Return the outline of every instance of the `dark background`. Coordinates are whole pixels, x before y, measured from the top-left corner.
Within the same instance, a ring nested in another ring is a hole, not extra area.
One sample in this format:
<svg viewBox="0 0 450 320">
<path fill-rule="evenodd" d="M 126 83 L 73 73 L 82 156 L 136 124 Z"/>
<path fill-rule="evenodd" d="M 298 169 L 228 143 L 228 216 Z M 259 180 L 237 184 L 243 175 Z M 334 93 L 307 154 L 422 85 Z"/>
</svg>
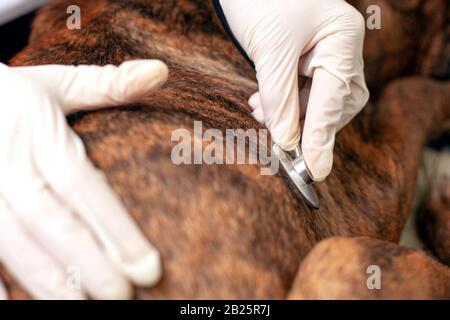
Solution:
<svg viewBox="0 0 450 320">
<path fill-rule="evenodd" d="M 23 16 L 7 24 L 0 26 L 0 40 L 2 44 L 0 52 L 0 62 L 5 63 L 5 64 L 17 53 L 26 46 L 30 32 L 31 28 L 31 23 L 35 13 L 34 11 L 33 13 Z"/>
</svg>

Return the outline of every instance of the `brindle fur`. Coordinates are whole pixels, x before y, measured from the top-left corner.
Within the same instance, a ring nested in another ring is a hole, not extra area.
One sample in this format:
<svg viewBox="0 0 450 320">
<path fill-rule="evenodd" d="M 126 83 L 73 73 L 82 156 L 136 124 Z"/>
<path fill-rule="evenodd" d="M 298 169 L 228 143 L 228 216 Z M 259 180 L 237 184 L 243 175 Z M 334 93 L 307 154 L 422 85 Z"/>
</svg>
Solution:
<svg viewBox="0 0 450 320">
<path fill-rule="evenodd" d="M 316 243 L 334 236 L 362 236 L 397 242 L 410 209 L 421 150 L 428 137 L 439 130 L 442 122 L 450 116 L 449 98 L 450 84 L 418 77 L 395 81 L 388 86 L 377 103 L 373 102 L 347 127 L 337 136 L 334 170 L 326 182 L 316 185 L 322 204 L 319 211 L 310 210 L 293 192 L 282 176 L 261 176 L 257 165 L 213 166 L 190 165 L 176 166 L 170 161 L 172 131 L 179 128 L 192 129 L 194 120 L 202 120 L 204 129 L 213 128 L 261 128 L 251 116 L 246 100 L 257 88 L 254 73 L 223 33 L 207 0 L 57 0 L 42 9 L 35 20 L 29 46 L 12 60 L 12 65 L 65 64 L 116 64 L 129 59 L 156 58 L 164 61 L 170 66 L 170 78 L 164 88 L 134 105 L 72 116 L 70 122 L 86 144 L 88 154 L 95 164 L 106 173 L 112 186 L 151 241 L 161 251 L 164 267 L 164 279 L 153 289 L 137 289 L 137 299 L 170 298 L 286 298 L 302 261 Z M 70 31 L 66 28 L 66 7 L 74 3 L 82 8 L 82 29 Z M 399 68 L 387 75 L 368 76 L 369 83 L 403 75 L 407 68 Z M 425 283 L 428 279 L 416 278 L 418 285 L 429 286 L 432 293 L 426 297 L 445 297 L 441 290 Z M 24 292 L 6 275 L 13 298 L 24 297 Z M 390 252 L 377 249 L 367 263 L 374 264 Z M 435 271 L 448 281 L 449 270 L 443 267 Z M 370 68 L 379 62 L 369 56 L 367 62 Z M 356 239 L 347 241 L 356 246 L 365 245 Z M 392 10 L 388 1 L 377 1 Z M 424 266 L 432 262 L 422 258 Z M 297 281 L 294 291 L 303 285 Z M 446 1 L 432 1 L 441 4 Z"/>
</svg>

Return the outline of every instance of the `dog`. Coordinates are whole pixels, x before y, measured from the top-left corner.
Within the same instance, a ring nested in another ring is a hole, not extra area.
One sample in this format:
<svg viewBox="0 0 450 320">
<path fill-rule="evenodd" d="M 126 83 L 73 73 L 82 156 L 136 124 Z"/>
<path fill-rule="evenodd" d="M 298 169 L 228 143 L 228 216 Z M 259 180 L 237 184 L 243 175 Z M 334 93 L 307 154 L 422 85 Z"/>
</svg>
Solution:
<svg viewBox="0 0 450 320">
<path fill-rule="evenodd" d="M 408 65 L 416 63 L 426 50 L 410 52 L 411 42 L 395 43 L 394 55 L 405 50 L 408 56 L 400 67 L 392 67 L 399 58 L 388 56 L 380 63 L 387 46 L 372 47 L 373 43 L 382 43 L 391 29 L 400 28 L 399 38 L 411 19 L 408 10 L 430 15 L 428 3 L 399 9 L 391 3 L 415 3 L 419 1 L 373 1 L 399 18 L 389 22 L 383 31 L 368 32 L 366 44 L 366 62 L 370 71 L 368 81 L 375 97 L 358 117 L 337 135 L 333 172 L 325 182 L 315 185 L 322 204 L 320 210 L 311 210 L 294 191 L 284 176 L 260 176 L 260 165 L 176 165 L 171 162 L 171 133 L 180 127 L 192 131 L 194 121 L 202 121 L 204 129 L 263 129 L 251 116 L 247 100 L 257 88 L 254 72 L 224 33 L 209 0 L 56 0 L 40 10 L 34 22 L 29 45 L 11 61 L 11 65 L 70 64 L 116 64 L 133 59 L 162 59 L 170 68 L 169 81 L 162 89 L 136 104 L 119 108 L 72 115 L 68 121 L 84 141 L 89 156 L 97 167 L 105 172 L 111 185 L 149 239 L 161 251 L 164 273 L 161 282 L 152 289 L 136 288 L 136 299 L 214 299 L 357 298 L 449 298 L 450 270 L 422 253 L 413 253 L 396 245 L 411 208 L 422 147 L 430 137 L 438 133 L 450 115 L 450 83 L 430 79 L 446 55 L 439 44 L 424 66 L 409 69 Z M 406 269 L 419 270 L 410 284 L 420 293 L 412 295 L 406 281 L 383 281 L 381 290 L 369 291 L 364 277 L 368 266 L 378 264 L 388 279 L 398 279 Z M 75 4 L 81 8 L 82 26 L 80 30 L 68 30 L 66 8 Z M 1 273 L 13 299 L 29 297 L 3 269 Z M 446 1 L 426 1 L 435 3 L 434 13 L 441 18 L 440 8 Z M 333 291 L 328 290 L 325 281 L 334 278 L 337 285 Z M 439 25 L 434 17 L 433 29 L 445 29 L 445 21 Z M 366 1 L 352 1 L 360 10 Z M 319 282 L 322 269 L 327 277 Z"/>
</svg>

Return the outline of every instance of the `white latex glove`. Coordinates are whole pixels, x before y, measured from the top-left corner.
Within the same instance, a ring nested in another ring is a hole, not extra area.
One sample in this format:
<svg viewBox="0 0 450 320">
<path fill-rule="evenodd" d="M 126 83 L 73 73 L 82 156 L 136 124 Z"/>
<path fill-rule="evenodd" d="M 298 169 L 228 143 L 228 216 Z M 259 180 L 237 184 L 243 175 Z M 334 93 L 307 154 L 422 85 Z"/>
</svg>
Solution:
<svg viewBox="0 0 450 320">
<path fill-rule="evenodd" d="M 167 80 L 168 70 L 164 63 L 154 60 L 139 60 L 124 63 L 119 67 L 82 66 L 78 67 L 57 65 L 11 68 L 0 64 L 0 151 L 2 155 L 0 159 L 0 260 L 31 294 L 36 299 L 82 299 L 88 296 L 97 299 L 126 299 L 132 296 L 132 283 L 141 286 L 153 285 L 160 279 L 161 265 L 159 253 L 146 239 L 110 187 L 105 176 L 87 158 L 82 141 L 68 126 L 65 115 L 78 110 L 87 110 L 131 103 L 159 88 Z M 71 277 L 80 279 L 81 291 L 70 287 Z M 0 297 L 6 295 L 0 283 Z"/>
<path fill-rule="evenodd" d="M 253 109 L 253 116 L 267 126 L 275 143 L 288 152 L 292 150 L 300 143 L 300 110 L 306 114 L 302 140 L 302 149 L 305 160 L 314 181 L 325 180 L 332 168 L 335 133 L 346 125 L 366 104 L 369 94 L 364 80 L 362 51 L 365 28 L 364 19 L 358 11 L 342 0 L 219 0 L 232 32 L 249 57 L 255 64 L 260 91 L 250 98 L 249 103 Z M 303 94 L 309 103 L 300 105 L 298 79 L 299 74 L 312 78 L 310 93 L 308 87 Z"/>
</svg>

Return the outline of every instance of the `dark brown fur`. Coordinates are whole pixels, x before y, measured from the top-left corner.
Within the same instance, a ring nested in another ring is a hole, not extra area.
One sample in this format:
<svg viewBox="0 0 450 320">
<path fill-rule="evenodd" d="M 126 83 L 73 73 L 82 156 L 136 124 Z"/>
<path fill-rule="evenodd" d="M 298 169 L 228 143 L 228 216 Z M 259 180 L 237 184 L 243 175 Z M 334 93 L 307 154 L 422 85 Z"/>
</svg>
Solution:
<svg viewBox="0 0 450 320">
<path fill-rule="evenodd" d="M 379 103 L 371 103 L 362 114 L 337 136 L 334 171 L 326 182 L 316 185 L 323 205 L 319 211 L 311 211 L 289 188 L 286 180 L 280 176 L 266 177 L 259 175 L 259 166 L 174 166 L 170 160 L 172 130 L 182 127 L 192 130 L 194 120 L 202 120 L 205 128 L 259 128 L 259 124 L 251 117 L 246 100 L 257 88 L 253 71 L 221 31 L 208 1 L 194 0 L 127 0 L 73 1 L 59 0 L 41 10 L 34 24 L 30 45 L 12 61 L 12 65 L 31 65 L 51 63 L 76 64 L 118 64 L 123 61 L 138 58 L 159 58 L 170 66 L 170 79 L 163 89 L 135 105 L 71 116 L 71 124 L 84 141 L 92 161 L 106 173 L 112 186 L 151 241 L 161 251 L 165 274 L 159 285 L 152 289 L 138 289 L 137 297 L 143 299 L 168 298 L 285 298 L 290 290 L 300 264 L 308 252 L 321 240 L 334 236 L 364 236 L 397 242 L 410 209 L 421 150 L 429 135 L 438 131 L 441 123 L 450 116 L 449 95 L 450 84 L 420 78 L 413 78 L 395 81 L 385 90 Z M 65 26 L 65 8 L 70 4 L 77 4 L 82 8 L 83 24 L 80 31 L 68 31 Z M 23 293 L 12 280 L 7 282 L 14 297 L 22 297 Z M 394 72 L 395 77 L 405 74 L 403 68 Z M 391 73 L 381 79 L 393 77 Z M 375 62 L 368 58 L 369 65 Z"/>
</svg>

